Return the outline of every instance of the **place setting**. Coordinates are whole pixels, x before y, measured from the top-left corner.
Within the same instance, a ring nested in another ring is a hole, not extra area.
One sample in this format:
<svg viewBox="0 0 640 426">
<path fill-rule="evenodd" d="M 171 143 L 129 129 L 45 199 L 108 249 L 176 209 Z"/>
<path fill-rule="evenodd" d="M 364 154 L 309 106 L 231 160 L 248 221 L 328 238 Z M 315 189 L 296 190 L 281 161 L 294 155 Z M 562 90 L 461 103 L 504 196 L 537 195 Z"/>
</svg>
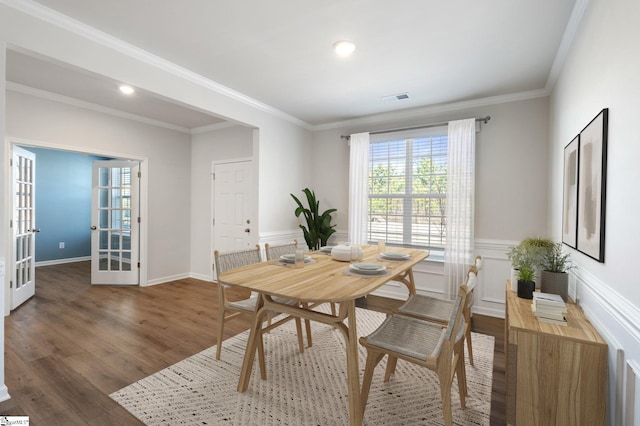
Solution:
<svg viewBox="0 0 640 426">
<path fill-rule="evenodd" d="M 289 254 L 285 254 L 280 256 L 274 263 L 275 265 L 286 266 L 290 266 L 298 264 L 298 263 L 303 264 L 308 264 L 315 263 L 315 261 L 312 257 L 308 255 L 304 255 L 300 256 L 295 253 L 291 253 Z M 298 256 L 298 262 L 296 262 L 296 256 Z"/>
<path fill-rule="evenodd" d="M 402 252 L 384 251 L 386 252 L 381 252 L 378 257 L 379 260 L 392 261 L 407 261 L 411 259 L 411 258 L 410 254 Z"/>
<path fill-rule="evenodd" d="M 345 269 L 345 275 L 356 275 L 366 277 L 377 277 L 389 274 L 385 265 L 375 263 L 359 262 L 357 263 L 351 263 L 348 268 Z"/>
<path fill-rule="evenodd" d="M 390 261 L 397 261 L 401 262 L 410 260 L 411 258 L 410 254 L 405 252 L 401 252 L 386 250 L 386 246 L 385 241 L 378 241 L 378 255 L 377 260 Z"/>
</svg>

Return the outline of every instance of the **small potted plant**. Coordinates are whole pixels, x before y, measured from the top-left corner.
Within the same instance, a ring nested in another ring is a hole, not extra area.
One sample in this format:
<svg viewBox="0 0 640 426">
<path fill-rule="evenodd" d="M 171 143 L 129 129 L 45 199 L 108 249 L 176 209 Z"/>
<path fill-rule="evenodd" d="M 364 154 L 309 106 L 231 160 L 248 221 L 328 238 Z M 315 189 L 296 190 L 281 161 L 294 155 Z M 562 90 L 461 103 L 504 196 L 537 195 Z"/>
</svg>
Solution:
<svg viewBox="0 0 640 426">
<path fill-rule="evenodd" d="M 566 303 L 568 294 L 568 276 L 567 271 L 574 266 L 571 262 L 569 253 L 563 251 L 562 243 L 555 243 L 552 249 L 546 252 L 542 260 L 541 292 L 559 294 Z"/>
<path fill-rule="evenodd" d="M 535 273 L 533 268 L 529 266 L 524 266 L 519 268 L 518 273 L 518 280 L 517 295 L 522 298 L 529 299 L 533 299 L 533 293 L 535 290 Z"/>
<path fill-rule="evenodd" d="M 539 289 L 543 280 L 542 278 L 543 262 L 550 252 L 554 250 L 555 246 L 555 242 L 548 238 L 540 237 L 527 237 L 520 242 L 520 245 L 526 249 L 530 254 L 535 275 L 538 287 Z"/>
<path fill-rule="evenodd" d="M 517 290 L 519 297 L 528 298 L 533 298 L 532 294 L 535 289 L 535 251 L 523 244 L 520 244 L 511 248 L 507 254 L 512 263 L 512 275 L 511 280 L 512 286 L 512 290 Z"/>
</svg>

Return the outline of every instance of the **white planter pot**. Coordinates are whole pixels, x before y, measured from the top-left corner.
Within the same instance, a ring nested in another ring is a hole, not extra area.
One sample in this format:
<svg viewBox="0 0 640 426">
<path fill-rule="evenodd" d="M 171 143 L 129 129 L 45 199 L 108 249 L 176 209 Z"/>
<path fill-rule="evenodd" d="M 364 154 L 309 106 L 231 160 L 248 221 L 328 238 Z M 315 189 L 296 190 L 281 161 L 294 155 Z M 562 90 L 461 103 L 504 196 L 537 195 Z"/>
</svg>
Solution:
<svg viewBox="0 0 640 426">
<path fill-rule="evenodd" d="M 511 289 L 513 291 L 517 291 L 518 274 L 519 274 L 518 270 L 512 268 L 510 277 Z"/>
</svg>

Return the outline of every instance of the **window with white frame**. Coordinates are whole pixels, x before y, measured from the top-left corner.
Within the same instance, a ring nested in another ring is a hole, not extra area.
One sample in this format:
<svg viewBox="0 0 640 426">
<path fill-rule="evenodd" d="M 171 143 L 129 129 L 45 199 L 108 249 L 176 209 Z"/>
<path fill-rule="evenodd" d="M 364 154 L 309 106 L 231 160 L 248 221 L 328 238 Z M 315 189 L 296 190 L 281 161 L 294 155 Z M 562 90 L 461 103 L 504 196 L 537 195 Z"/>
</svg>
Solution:
<svg viewBox="0 0 640 426">
<path fill-rule="evenodd" d="M 367 238 L 370 243 L 383 240 L 389 244 L 423 248 L 431 250 L 444 250 L 446 239 L 446 220 L 447 160 L 448 146 L 447 126 L 371 136 L 369 159 L 368 229 Z"/>
</svg>

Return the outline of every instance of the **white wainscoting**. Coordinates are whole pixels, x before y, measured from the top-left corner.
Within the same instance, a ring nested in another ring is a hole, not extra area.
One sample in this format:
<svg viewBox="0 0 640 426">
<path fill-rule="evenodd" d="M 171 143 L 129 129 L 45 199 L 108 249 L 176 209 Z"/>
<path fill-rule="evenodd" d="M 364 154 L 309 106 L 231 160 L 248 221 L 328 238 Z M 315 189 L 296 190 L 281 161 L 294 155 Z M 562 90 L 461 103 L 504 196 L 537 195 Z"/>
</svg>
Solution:
<svg viewBox="0 0 640 426">
<path fill-rule="evenodd" d="M 570 279 L 572 296 L 576 297 L 586 316 L 607 342 L 609 346 L 608 358 L 609 380 L 607 405 L 608 409 L 607 420 L 607 425 L 640 425 L 640 311 L 629 303 L 624 297 L 615 291 L 608 285 L 586 271 L 577 268 L 570 271 Z"/>
<path fill-rule="evenodd" d="M 482 256 L 482 269 L 475 292 L 474 313 L 496 317 L 504 318 L 505 294 L 505 285 L 510 273 L 511 263 L 505 255 L 509 248 L 517 243 L 517 241 L 487 240 L 476 240 L 475 246 L 477 255 Z M 414 268 L 414 275 L 417 293 L 437 297 L 444 297 L 444 263 L 440 261 L 432 261 L 428 259 Z M 400 299 L 407 299 L 406 287 L 396 282 L 391 282 L 378 290 L 373 294 Z"/>
</svg>

